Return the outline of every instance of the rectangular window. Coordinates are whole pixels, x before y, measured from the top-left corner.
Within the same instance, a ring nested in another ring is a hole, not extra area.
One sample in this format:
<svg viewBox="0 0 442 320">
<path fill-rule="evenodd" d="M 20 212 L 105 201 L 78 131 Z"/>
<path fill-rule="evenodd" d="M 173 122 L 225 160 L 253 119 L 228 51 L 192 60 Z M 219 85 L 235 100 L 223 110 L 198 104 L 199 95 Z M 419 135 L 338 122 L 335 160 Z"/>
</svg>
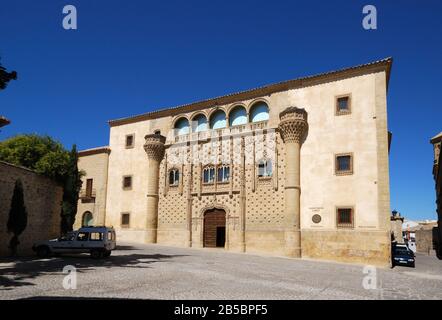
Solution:
<svg viewBox="0 0 442 320">
<path fill-rule="evenodd" d="M 113 241 L 115 237 L 114 236 L 114 232 L 110 231 L 108 233 L 108 237 L 106 238 L 110 241 Z"/>
<path fill-rule="evenodd" d="M 351 174 L 353 173 L 353 157 L 351 153 L 347 153 L 349 154 L 339 154 L 335 156 L 335 171 L 336 175 L 340 175 Z"/>
<path fill-rule="evenodd" d="M 354 216 L 353 208 L 349 207 L 342 208 L 341 206 L 341 208 L 337 208 L 337 227 L 340 228 L 353 228 L 354 224 Z"/>
<path fill-rule="evenodd" d="M 124 228 L 128 228 L 130 224 L 130 214 L 128 213 L 122 213 L 121 216 L 121 227 Z"/>
<path fill-rule="evenodd" d="M 217 181 L 220 182 L 228 182 L 230 177 L 230 167 L 228 166 L 223 166 L 218 168 L 218 174 Z"/>
<path fill-rule="evenodd" d="M 134 146 L 134 134 L 129 134 L 131 135 L 126 135 L 125 147 L 128 148 L 133 148 Z"/>
<path fill-rule="evenodd" d="M 340 96 L 337 96 L 336 99 L 336 115 L 342 115 L 351 113 L 351 96 L 349 95 L 344 95 Z"/>
<path fill-rule="evenodd" d="M 124 176 L 123 179 L 123 189 L 126 190 L 130 190 L 132 187 L 132 176 Z"/>
<path fill-rule="evenodd" d="M 203 182 L 206 183 L 214 183 L 215 175 L 215 169 L 212 167 L 208 167 L 210 168 L 205 168 L 203 171 Z"/>
<path fill-rule="evenodd" d="M 87 241 L 89 236 L 89 233 L 87 232 L 79 232 L 77 236 L 77 239 L 75 240 L 80 241 Z"/>
<path fill-rule="evenodd" d="M 91 232 L 90 235 L 90 240 L 93 241 L 102 241 L 103 239 L 104 234 L 101 232 Z"/>
<path fill-rule="evenodd" d="M 272 175 L 272 163 L 270 159 L 265 159 L 267 160 L 263 160 L 259 161 L 258 166 L 258 177 L 260 178 L 271 177 Z"/>
<path fill-rule="evenodd" d="M 179 170 L 175 169 L 171 169 L 169 172 L 169 185 L 172 186 L 177 186 L 179 183 Z"/>
<path fill-rule="evenodd" d="M 92 195 L 93 179 L 87 179 L 86 182 L 86 197 L 90 198 Z"/>
</svg>

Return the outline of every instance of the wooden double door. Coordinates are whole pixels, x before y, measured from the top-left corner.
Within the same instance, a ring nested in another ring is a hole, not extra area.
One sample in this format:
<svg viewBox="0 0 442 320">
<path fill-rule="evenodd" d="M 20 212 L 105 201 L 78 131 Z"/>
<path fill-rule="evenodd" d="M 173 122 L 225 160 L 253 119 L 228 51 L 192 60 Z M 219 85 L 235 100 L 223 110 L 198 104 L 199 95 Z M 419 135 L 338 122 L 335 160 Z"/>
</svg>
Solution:
<svg viewBox="0 0 442 320">
<path fill-rule="evenodd" d="M 226 231 L 226 214 L 224 210 L 220 209 L 213 209 L 205 212 L 204 217 L 204 224 L 203 239 L 204 247 L 225 247 Z"/>
</svg>

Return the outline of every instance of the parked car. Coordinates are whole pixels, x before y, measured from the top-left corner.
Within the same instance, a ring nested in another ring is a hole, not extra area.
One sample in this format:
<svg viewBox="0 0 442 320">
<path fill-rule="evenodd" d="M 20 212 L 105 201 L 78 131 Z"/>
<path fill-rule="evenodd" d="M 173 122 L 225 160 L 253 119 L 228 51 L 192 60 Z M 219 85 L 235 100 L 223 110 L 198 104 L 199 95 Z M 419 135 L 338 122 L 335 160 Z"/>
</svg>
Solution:
<svg viewBox="0 0 442 320">
<path fill-rule="evenodd" d="M 413 252 L 406 245 L 402 245 L 398 244 L 393 247 L 392 252 L 392 260 L 393 258 L 392 265 L 394 266 L 398 265 L 402 265 L 409 266 L 414 268 L 415 266 L 415 256 Z"/>
<path fill-rule="evenodd" d="M 97 226 L 90 226 L 88 227 L 83 227 L 78 230 L 69 233 L 65 236 L 55 239 L 44 241 L 40 241 L 35 243 L 32 248 L 37 254 L 40 257 L 46 257 L 52 254 L 75 253 L 89 253 L 95 259 L 108 257 L 111 255 L 111 251 L 116 248 L 116 235 L 114 229 L 111 227 Z"/>
</svg>

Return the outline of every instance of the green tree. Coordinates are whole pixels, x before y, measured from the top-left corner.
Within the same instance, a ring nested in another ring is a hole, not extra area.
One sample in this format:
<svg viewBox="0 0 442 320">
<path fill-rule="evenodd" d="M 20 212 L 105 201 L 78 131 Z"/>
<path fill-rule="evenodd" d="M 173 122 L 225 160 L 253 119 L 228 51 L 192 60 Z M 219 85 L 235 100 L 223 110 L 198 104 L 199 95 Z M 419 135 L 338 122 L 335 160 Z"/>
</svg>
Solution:
<svg viewBox="0 0 442 320">
<path fill-rule="evenodd" d="M 78 170 L 78 155 L 76 145 L 73 145 L 69 158 L 69 164 L 67 169 L 67 173 L 65 177 L 62 211 L 62 217 L 61 226 L 62 234 L 72 230 L 73 225 L 75 221 L 75 217 L 77 210 L 79 195 L 82 185 L 81 177 L 84 175 L 84 172 Z"/>
<path fill-rule="evenodd" d="M 19 135 L 4 141 L 0 142 L 0 160 L 20 166 L 28 168 L 57 181 L 58 183 L 63 184 L 66 175 L 68 171 L 70 161 L 70 157 L 69 153 L 60 143 L 55 141 L 48 136 L 39 136 L 32 133 L 27 135 Z"/>
<path fill-rule="evenodd" d="M 9 246 L 11 252 L 11 256 L 16 256 L 17 248 L 19 244 L 19 240 L 18 238 L 22 232 L 26 229 L 27 223 L 27 216 L 28 216 L 24 201 L 23 186 L 21 180 L 17 178 L 15 185 L 9 213 L 9 218 L 7 224 L 7 231 L 14 234 L 10 241 Z"/>
<path fill-rule="evenodd" d="M 63 234 L 71 230 L 75 219 L 79 194 L 81 187 L 81 178 L 84 173 L 79 171 L 77 166 L 78 158 L 75 144 L 69 153 L 60 143 L 47 136 L 31 135 L 18 135 L 7 140 L 0 142 L 0 160 L 31 169 L 54 180 L 63 187 L 63 200 L 61 214 L 61 230 Z"/>
<path fill-rule="evenodd" d="M 10 80 L 16 80 L 17 78 L 17 72 L 15 71 L 7 72 L 7 71 L 0 63 L 0 90 L 1 90 L 5 89 L 7 85 Z"/>
</svg>

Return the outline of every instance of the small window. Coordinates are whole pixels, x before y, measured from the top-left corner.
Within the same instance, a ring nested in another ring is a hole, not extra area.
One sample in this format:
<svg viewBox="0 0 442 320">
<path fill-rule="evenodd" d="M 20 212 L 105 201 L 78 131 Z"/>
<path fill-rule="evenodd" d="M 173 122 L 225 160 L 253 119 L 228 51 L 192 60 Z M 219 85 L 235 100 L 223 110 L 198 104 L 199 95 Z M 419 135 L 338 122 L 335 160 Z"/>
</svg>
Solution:
<svg viewBox="0 0 442 320">
<path fill-rule="evenodd" d="M 77 241 L 87 241 L 89 236 L 89 232 L 79 232 L 77 236 Z"/>
<path fill-rule="evenodd" d="M 110 231 L 108 231 L 108 235 L 107 238 L 109 241 L 113 241 L 115 239 L 114 232 Z"/>
<path fill-rule="evenodd" d="M 354 225 L 353 208 L 349 207 L 345 208 L 337 208 L 337 227 L 340 228 L 353 228 Z"/>
<path fill-rule="evenodd" d="M 346 95 L 344 96 L 340 96 L 336 97 L 336 115 L 338 115 L 349 114 L 351 111 L 351 100 L 350 95 Z"/>
<path fill-rule="evenodd" d="M 101 232 L 91 232 L 90 235 L 90 241 L 103 241 L 104 234 Z"/>
<path fill-rule="evenodd" d="M 224 166 L 218 167 L 218 170 L 217 181 L 223 183 L 228 182 L 230 177 L 230 167 L 228 166 L 222 165 Z"/>
<path fill-rule="evenodd" d="M 352 174 L 353 172 L 353 159 L 352 154 L 337 154 L 335 158 L 335 173 L 338 175 Z"/>
<path fill-rule="evenodd" d="M 161 134 L 161 131 L 160 130 L 156 130 L 155 129 L 154 134 L 159 135 Z"/>
<path fill-rule="evenodd" d="M 131 135 L 126 135 L 126 139 L 125 144 L 126 148 L 133 148 L 134 146 L 134 134 L 129 134 Z"/>
<path fill-rule="evenodd" d="M 258 177 L 271 177 L 272 175 L 272 163 L 270 159 L 262 159 L 264 160 L 260 160 L 258 164 Z"/>
<path fill-rule="evenodd" d="M 121 227 L 124 228 L 128 228 L 130 224 L 130 214 L 128 213 L 122 213 L 121 218 Z"/>
<path fill-rule="evenodd" d="M 175 186 L 179 184 L 179 170 L 177 169 L 171 169 L 169 172 L 169 185 L 171 186 Z"/>
<path fill-rule="evenodd" d="M 86 197 L 90 198 L 91 196 L 92 198 L 93 179 L 87 179 L 86 182 Z"/>
<path fill-rule="evenodd" d="M 124 176 L 123 179 L 123 188 L 124 190 L 128 190 L 132 188 L 132 176 Z"/>
<path fill-rule="evenodd" d="M 214 167 L 208 167 L 203 170 L 203 183 L 207 183 L 208 184 L 210 183 L 214 183 L 215 175 L 215 171 Z"/>
</svg>

